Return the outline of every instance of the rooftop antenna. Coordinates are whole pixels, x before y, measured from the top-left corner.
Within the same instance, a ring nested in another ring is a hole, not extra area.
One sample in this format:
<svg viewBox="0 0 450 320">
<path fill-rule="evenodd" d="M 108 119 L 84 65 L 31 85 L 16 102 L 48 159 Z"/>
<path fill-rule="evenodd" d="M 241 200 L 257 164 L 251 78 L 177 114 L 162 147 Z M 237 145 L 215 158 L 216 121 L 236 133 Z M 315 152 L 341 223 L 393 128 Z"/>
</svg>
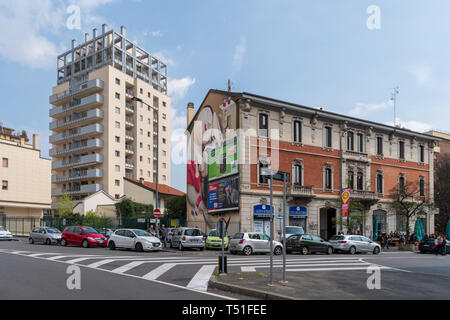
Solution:
<svg viewBox="0 0 450 320">
<path fill-rule="evenodd" d="M 396 99 L 397 95 L 399 92 L 399 87 L 397 86 L 398 87 L 394 87 L 393 90 L 391 98 L 391 102 L 392 100 L 394 103 L 394 127 L 396 127 Z"/>
<path fill-rule="evenodd" d="M 228 83 L 228 92 L 231 92 L 231 81 L 229 78 Z"/>
</svg>

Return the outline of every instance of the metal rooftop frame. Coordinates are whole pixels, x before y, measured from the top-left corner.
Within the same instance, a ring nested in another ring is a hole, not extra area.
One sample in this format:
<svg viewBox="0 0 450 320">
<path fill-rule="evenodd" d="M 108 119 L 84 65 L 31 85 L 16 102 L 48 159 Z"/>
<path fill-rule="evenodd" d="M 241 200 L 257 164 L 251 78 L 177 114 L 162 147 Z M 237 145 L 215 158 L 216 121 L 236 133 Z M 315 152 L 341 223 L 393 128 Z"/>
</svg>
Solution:
<svg viewBox="0 0 450 320">
<path fill-rule="evenodd" d="M 138 78 L 150 84 L 157 90 L 167 95 L 167 65 L 159 59 L 126 38 L 126 28 L 122 26 L 120 33 L 113 30 L 106 31 L 107 25 L 103 23 L 101 35 L 97 35 L 97 29 L 93 29 L 92 39 L 89 41 L 89 34 L 85 33 L 85 42 L 79 46 L 75 46 L 75 40 L 72 40 L 72 49 L 58 56 L 57 61 L 57 80 L 59 85 L 69 80 L 71 83 L 77 83 L 88 80 L 87 76 L 89 72 L 100 68 L 106 65 L 110 65 L 134 78 Z"/>
</svg>

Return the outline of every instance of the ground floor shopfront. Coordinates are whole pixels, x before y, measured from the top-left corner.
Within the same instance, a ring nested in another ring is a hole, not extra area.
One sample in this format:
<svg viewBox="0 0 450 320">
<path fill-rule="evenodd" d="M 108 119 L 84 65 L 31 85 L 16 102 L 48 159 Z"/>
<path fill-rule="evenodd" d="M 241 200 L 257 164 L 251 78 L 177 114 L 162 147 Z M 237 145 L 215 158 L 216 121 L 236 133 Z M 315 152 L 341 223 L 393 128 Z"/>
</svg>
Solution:
<svg viewBox="0 0 450 320">
<path fill-rule="evenodd" d="M 286 205 L 286 226 L 301 226 L 307 233 L 318 235 L 327 240 L 341 230 L 340 210 L 332 206 L 336 203 L 336 199 L 316 197 L 308 201 L 293 201 L 291 198 Z M 397 231 L 406 234 L 406 220 L 403 216 L 395 214 L 390 207 L 389 203 L 381 201 L 368 207 L 364 214 L 360 214 L 358 219 L 351 219 L 352 222 L 358 221 L 359 222 L 349 227 L 346 219 L 342 220 L 344 234 L 348 232 L 362 234 L 367 237 L 374 238 L 378 235 L 384 233 L 388 233 Z M 241 206 L 239 212 L 241 231 L 246 232 L 262 232 L 270 235 L 270 197 L 253 194 L 241 194 Z M 283 222 L 282 197 L 278 196 L 273 196 L 275 218 L 274 221 L 274 234 L 277 236 L 282 229 Z M 417 218 L 421 220 L 425 235 L 426 234 L 434 233 L 434 217 L 432 213 Z M 414 232 L 414 227 L 416 216 L 410 222 L 410 232 Z"/>
</svg>

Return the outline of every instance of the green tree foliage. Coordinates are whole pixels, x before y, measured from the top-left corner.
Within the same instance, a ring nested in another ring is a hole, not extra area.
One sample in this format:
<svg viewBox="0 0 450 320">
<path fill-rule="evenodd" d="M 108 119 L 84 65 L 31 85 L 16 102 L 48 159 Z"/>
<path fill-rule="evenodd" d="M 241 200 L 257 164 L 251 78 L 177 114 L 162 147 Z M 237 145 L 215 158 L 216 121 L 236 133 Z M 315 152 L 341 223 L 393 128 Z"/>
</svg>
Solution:
<svg viewBox="0 0 450 320">
<path fill-rule="evenodd" d="M 166 210 L 167 218 L 171 219 L 175 219 L 186 220 L 187 216 L 186 200 L 186 196 L 182 196 L 175 196 L 171 197 L 166 200 Z"/>
<path fill-rule="evenodd" d="M 72 198 L 66 192 L 62 197 L 60 202 L 58 203 L 56 207 L 56 211 L 59 216 L 64 216 L 71 215 L 73 214 L 73 210 L 76 206 L 76 202 L 72 200 Z"/>
<path fill-rule="evenodd" d="M 153 214 L 154 206 L 135 202 L 130 199 L 125 199 L 115 204 L 117 216 L 120 217 L 133 217 L 140 216 L 153 217 Z"/>
</svg>

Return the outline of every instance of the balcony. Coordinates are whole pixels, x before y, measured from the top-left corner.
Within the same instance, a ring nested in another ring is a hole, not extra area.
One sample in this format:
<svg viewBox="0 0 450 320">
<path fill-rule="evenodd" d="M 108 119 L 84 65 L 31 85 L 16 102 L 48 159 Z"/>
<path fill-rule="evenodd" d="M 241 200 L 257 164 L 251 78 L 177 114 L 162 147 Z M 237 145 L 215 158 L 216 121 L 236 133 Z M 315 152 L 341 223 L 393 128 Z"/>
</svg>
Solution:
<svg viewBox="0 0 450 320">
<path fill-rule="evenodd" d="M 104 89 L 104 82 L 98 79 L 94 79 L 83 83 L 78 84 L 72 88 L 66 91 L 50 96 L 49 100 L 50 104 L 56 104 L 61 103 L 68 102 L 70 98 L 75 98 L 83 94 L 87 94 L 96 92 L 100 91 Z"/>
<path fill-rule="evenodd" d="M 125 168 L 130 170 L 134 169 L 134 164 L 132 160 L 128 160 L 127 158 L 125 165 Z"/>
<path fill-rule="evenodd" d="M 134 122 L 132 118 L 130 117 L 126 117 L 126 119 L 125 123 L 127 127 L 134 127 Z"/>
<path fill-rule="evenodd" d="M 53 144 L 55 143 L 59 143 L 69 139 L 80 138 L 86 136 L 94 136 L 100 134 L 102 134 L 104 131 L 103 125 L 99 124 L 94 124 L 75 129 L 69 130 L 68 132 L 62 133 L 57 134 L 50 136 L 49 142 Z"/>
<path fill-rule="evenodd" d="M 357 161 L 369 162 L 369 157 L 367 153 L 353 151 L 349 150 L 345 150 L 343 153 L 343 157 L 346 159 Z"/>
<path fill-rule="evenodd" d="M 65 194 L 66 193 L 70 195 L 90 194 L 103 190 L 103 185 L 101 184 L 91 184 L 87 185 L 80 185 L 74 186 L 67 188 L 63 188 L 53 189 L 52 192 L 52 196 L 56 197 L 57 196 L 61 196 Z"/>
<path fill-rule="evenodd" d="M 74 113 L 70 116 L 68 121 L 58 120 L 51 122 L 49 128 L 50 130 L 63 129 L 61 128 L 67 129 L 73 127 L 82 125 L 92 121 L 96 121 L 104 119 L 104 114 L 102 110 L 98 109 L 94 109 L 77 114 Z"/>
<path fill-rule="evenodd" d="M 288 190 L 288 196 L 290 196 L 296 198 L 311 198 L 315 197 L 314 191 L 314 187 L 312 186 L 305 186 L 294 184 L 292 184 L 290 188 Z"/>
<path fill-rule="evenodd" d="M 77 152 L 82 152 L 80 151 L 86 152 L 91 150 L 100 149 L 104 147 L 104 143 L 103 140 L 97 139 L 93 139 L 87 141 L 72 143 L 70 147 L 65 149 L 61 148 L 54 148 L 50 149 L 49 155 L 52 157 L 58 156 L 62 156 L 67 154 Z"/>
<path fill-rule="evenodd" d="M 103 163 L 103 155 L 99 154 L 92 154 L 88 155 L 79 157 L 76 157 L 70 160 L 61 160 L 52 162 L 52 169 L 55 170 L 71 167 L 77 167 L 96 164 Z"/>
<path fill-rule="evenodd" d="M 128 154 L 134 154 L 134 150 L 132 146 L 127 144 L 126 144 L 125 148 L 125 152 Z"/>
<path fill-rule="evenodd" d="M 90 170 L 83 170 L 76 172 L 70 173 L 70 174 L 66 176 L 56 175 L 52 175 L 52 183 L 60 183 L 64 182 L 80 180 L 85 179 L 89 179 L 102 178 L 103 176 L 103 170 L 99 169 L 94 169 Z"/>
<path fill-rule="evenodd" d="M 49 112 L 50 117 L 53 117 L 66 115 L 74 111 L 80 111 L 78 112 L 84 111 L 92 107 L 99 106 L 104 103 L 104 99 L 102 95 L 98 94 L 94 94 L 77 100 L 76 99 L 62 106 L 52 108 Z"/>
<path fill-rule="evenodd" d="M 351 198 L 357 199 L 358 200 L 364 203 L 371 204 L 369 205 L 375 204 L 379 200 L 377 195 L 374 191 L 358 190 L 351 190 L 350 195 L 351 193 Z"/>
<path fill-rule="evenodd" d="M 129 112 L 134 113 L 135 109 L 134 105 L 130 103 L 127 102 L 126 105 L 126 111 Z"/>
<path fill-rule="evenodd" d="M 134 134 L 133 136 L 132 132 L 128 131 L 126 131 L 125 136 L 126 140 L 134 141 Z"/>
<path fill-rule="evenodd" d="M 126 97 L 131 99 L 132 98 L 136 95 L 134 94 L 133 90 L 127 88 L 126 91 Z"/>
</svg>

